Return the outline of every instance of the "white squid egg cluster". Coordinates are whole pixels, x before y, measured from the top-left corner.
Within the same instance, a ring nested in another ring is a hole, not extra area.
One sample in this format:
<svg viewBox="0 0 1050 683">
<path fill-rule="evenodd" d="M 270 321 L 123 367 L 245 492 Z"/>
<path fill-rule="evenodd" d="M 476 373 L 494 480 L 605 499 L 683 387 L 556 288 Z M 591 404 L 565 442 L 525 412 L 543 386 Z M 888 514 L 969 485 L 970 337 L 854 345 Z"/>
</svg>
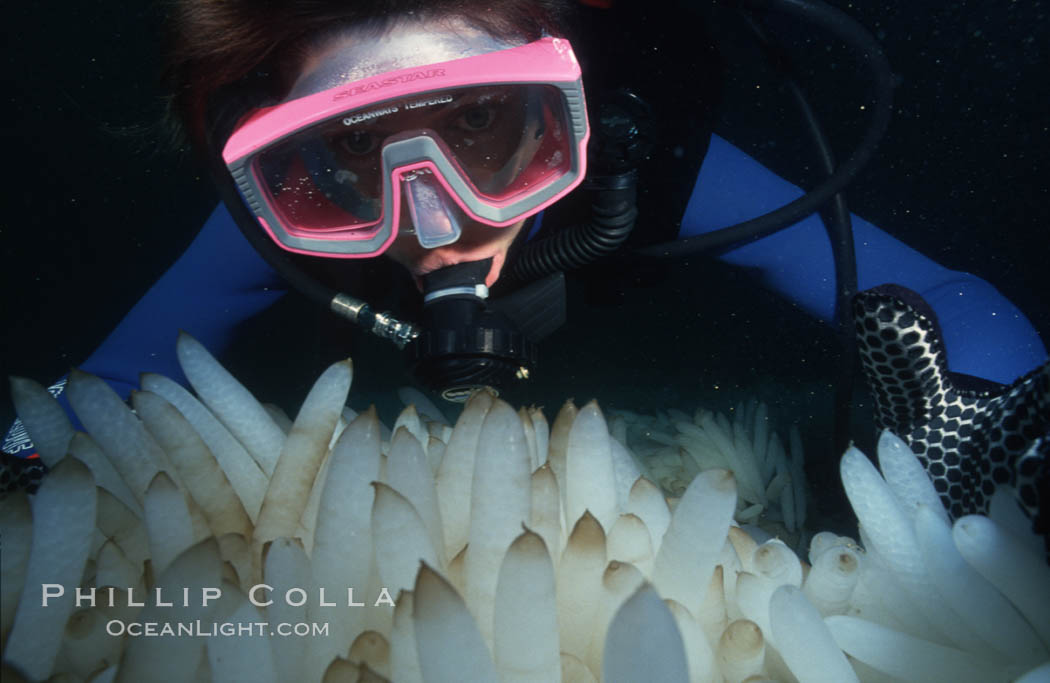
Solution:
<svg viewBox="0 0 1050 683">
<path fill-rule="evenodd" d="M 698 472 L 716 468 L 732 471 L 737 482 L 737 509 L 733 517 L 740 524 L 753 524 L 775 534 L 782 533 L 797 539 L 806 521 L 807 496 L 801 436 L 794 424 L 789 431 L 789 450 L 772 425 L 766 404 L 750 400 L 735 407 L 732 422 L 724 414 L 699 409 L 691 416 L 675 409 L 650 416 L 622 410 L 616 411 L 610 422 L 610 432 L 635 455 L 646 475 L 672 496 L 680 495 Z"/>
<path fill-rule="evenodd" d="M 196 396 L 166 378 L 147 375 L 128 406 L 97 378 L 75 372 L 67 392 L 87 433 L 75 432 L 59 405 L 39 385 L 22 379 L 13 383 L 18 411 L 50 471 L 35 496 L 11 495 L 1 501 L 3 680 L 101 681 L 322 681 L 662 682 L 1035 681 L 1050 677 L 1050 572 L 1030 543 L 987 517 L 971 516 L 950 525 L 914 455 L 889 433 L 879 442 L 881 473 L 852 448 L 842 459 L 842 478 L 860 522 L 862 544 L 826 532 L 814 536 L 806 565 L 780 539 L 758 543 L 734 522 L 743 488 L 770 496 L 767 465 L 743 476 L 738 468 L 699 469 L 671 505 L 609 428 L 597 405 L 565 405 L 549 426 L 540 410 L 516 410 L 486 392 L 473 395 L 454 427 L 422 417 L 410 406 L 387 433 L 371 410 L 356 416 L 344 407 L 353 374 L 348 360 L 323 372 L 293 423 L 260 403 L 191 338 L 181 337 L 177 353 Z M 213 630 L 228 625 L 325 624 L 325 632 L 286 638 L 261 628 L 228 636 Z M 146 637 L 113 627 L 194 625 L 199 633 Z M 766 457 L 774 472 L 793 474 L 794 460 Z"/>
</svg>

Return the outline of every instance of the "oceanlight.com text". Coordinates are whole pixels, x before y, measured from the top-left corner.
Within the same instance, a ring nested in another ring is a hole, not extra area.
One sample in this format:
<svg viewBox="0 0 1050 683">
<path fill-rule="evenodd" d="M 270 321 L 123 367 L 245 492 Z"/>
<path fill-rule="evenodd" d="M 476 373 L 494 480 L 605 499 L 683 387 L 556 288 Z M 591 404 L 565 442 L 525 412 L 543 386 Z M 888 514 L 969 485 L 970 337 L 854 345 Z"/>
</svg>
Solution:
<svg viewBox="0 0 1050 683">
<path fill-rule="evenodd" d="M 199 620 L 184 622 L 145 622 L 110 620 L 106 625 L 106 631 L 109 636 L 150 637 L 324 637 L 329 635 L 329 623 L 303 622 L 290 623 L 286 622 L 203 622 Z"/>
</svg>

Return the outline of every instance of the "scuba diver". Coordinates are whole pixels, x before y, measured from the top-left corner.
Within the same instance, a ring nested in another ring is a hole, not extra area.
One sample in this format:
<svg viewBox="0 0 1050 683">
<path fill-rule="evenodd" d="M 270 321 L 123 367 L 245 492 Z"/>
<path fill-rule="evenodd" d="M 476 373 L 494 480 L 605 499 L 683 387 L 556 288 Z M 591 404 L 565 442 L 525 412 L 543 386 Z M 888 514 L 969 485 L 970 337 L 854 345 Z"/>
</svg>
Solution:
<svg viewBox="0 0 1050 683">
<path fill-rule="evenodd" d="M 819 190 L 805 194 L 711 131 L 718 72 L 707 47 L 683 46 L 702 107 L 666 107 L 617 84 L 622 64 L 640 62 L 625 47 L 591 46 L 595 53 L 578 61 L 566 21 L 575 10 L 602 24 L 606 11 L 594 0 L 579 9 L 567 0 L 396 0 L 284 2 L 181 0 L 175 4 L 175 32 L 168 73 L 174 109 L 195 146 L 207 160 L 223 200 L 185 252 L 83 365 L 126 397 L 144 370 L 181 378 L 171 340 L 181 327 L 221 357 L 238 324 L 269 307 L 291 287 L 363 328 L 404 348 L 416 379 L 449 400 L 461 400 L 481 386 L 497 389 L 529 380 L 541 341 L 566 319 L 564 273 L 610 257 L 617 268 L 705 248 L 725 263 L 759 272 L 762 283 L 813 316 L 855 329 L 882 426 L 891 427 L 917 450 L 954 515 L 983 508 L 993 486 L 1012 483 L 1031 517 L 1046 503 L 1047 351 L 1026 317 L 985 281 L 940 266 L 868 222 L 845 213 L 853 235 L 842 259 L 819 213 L 869 159 L 885 118 Z M 380 311 L 370 303 L 390 263 L 412 289 L 402 310 Z M 821 3 L 781 0 L 780 4 L 817 18 L 829 16 Z M 646 185 L 646 169 L 661 166 L 668 181 Z M 3 450 L 24 455 L 32 446 L 9 437 Z M 605 59 L 613 64 L 592 80 L 585 68 Z M 876 105 L 875 118 L 889 116 L 888 100 Z M 860 290 L 852 317 L 843 302 Z M 961 440 L 972 452 L 946 451 Z M 842 28 L 841 12 L 826 22 Z M 881 87 L 892 87 L 883 66 Z M 668 100 L 682 94 L 664 86 Z"/>
</svg>

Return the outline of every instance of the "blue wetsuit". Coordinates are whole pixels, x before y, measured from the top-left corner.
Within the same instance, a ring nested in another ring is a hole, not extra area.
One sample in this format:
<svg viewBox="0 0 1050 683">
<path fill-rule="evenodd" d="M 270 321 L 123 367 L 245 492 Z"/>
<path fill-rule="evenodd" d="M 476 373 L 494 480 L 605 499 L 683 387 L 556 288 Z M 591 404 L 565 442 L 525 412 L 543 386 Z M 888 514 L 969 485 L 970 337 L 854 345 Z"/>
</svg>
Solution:
<svg viewBox="0 0 1050 683">
<path fill-rule="evenodd" d="M 990 284 L 970 274 L 946 269 L 858 216 L 852 216 L 858 273 L 858 292 L 890 282 L 916 291 L 929 303 L 939 319 L 951 371 L 1008 384 L 1047 360 L 1046 348 L 1028 319 Z M 723 139 L 714 135 L 683 219 L 680 238 L 707 232 L 765 214 L 803 195 L 801 190 L 768 170 Z M 759 270 L 764 283 L 821 320 L 832 320 L 836 295 L 832 249 L 819 217 L 813 216 L 770 236 L 723 254 L 724 262 Z"/>
<path fill-rule="evenodd" d="M 105 379 L 124 397 L 138 384 L 139 372 L 158 372 L 186 383 L 175 357 L 175 336 L 181 328 L 194 336 L 217 355 L 222 355 L 237 324 L 261 312 L 287 291 L 287 285 L 246 242 L 226 209 L 221 206 L 214 211 L 191 246 L 135 306 L 102 345 L 80 367 Z M 862 219 L 854 216 L 859 291 L 885 283 L 900 284 L 922 295 L 939 317 L 951 370 L 1006 384 L 1045 361 L 1048 354 L 1036 331 L 1020 311 L 989 284 L 972 275 L 946 269 Z M 723 139 L 713 136 L 682 222 L 680 237 L 692 236 L 750 219 L 786 204 L 802 194 L 801 190 L 768 170 Z M 832 320 L 835 300 L 834 268 L 830 244 L 819 218 L 814 215 L 787 229 L 721 255 L 725 262 L 758 270 L 765 284 L 819 319 Z"/>
</svg>

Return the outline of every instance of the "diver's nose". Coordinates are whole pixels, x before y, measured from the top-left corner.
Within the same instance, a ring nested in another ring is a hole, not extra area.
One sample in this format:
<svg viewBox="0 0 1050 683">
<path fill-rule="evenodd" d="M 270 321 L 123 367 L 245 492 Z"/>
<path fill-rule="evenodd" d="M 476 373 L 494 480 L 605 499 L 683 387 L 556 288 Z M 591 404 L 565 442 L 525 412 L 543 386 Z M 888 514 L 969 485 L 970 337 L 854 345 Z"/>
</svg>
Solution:
<svg viewBox="0 0 1050 683">
<path fill-rule="evenodd" d="M 401 193 L 408 206 L 409 213 L 418 241 L 423 248 L 431 249 L 456 242 L 460 237 L 467 217 L 448 193 L 437 174 L 426 168 L 422 168 L 400 173 Z"/>
</svg>

